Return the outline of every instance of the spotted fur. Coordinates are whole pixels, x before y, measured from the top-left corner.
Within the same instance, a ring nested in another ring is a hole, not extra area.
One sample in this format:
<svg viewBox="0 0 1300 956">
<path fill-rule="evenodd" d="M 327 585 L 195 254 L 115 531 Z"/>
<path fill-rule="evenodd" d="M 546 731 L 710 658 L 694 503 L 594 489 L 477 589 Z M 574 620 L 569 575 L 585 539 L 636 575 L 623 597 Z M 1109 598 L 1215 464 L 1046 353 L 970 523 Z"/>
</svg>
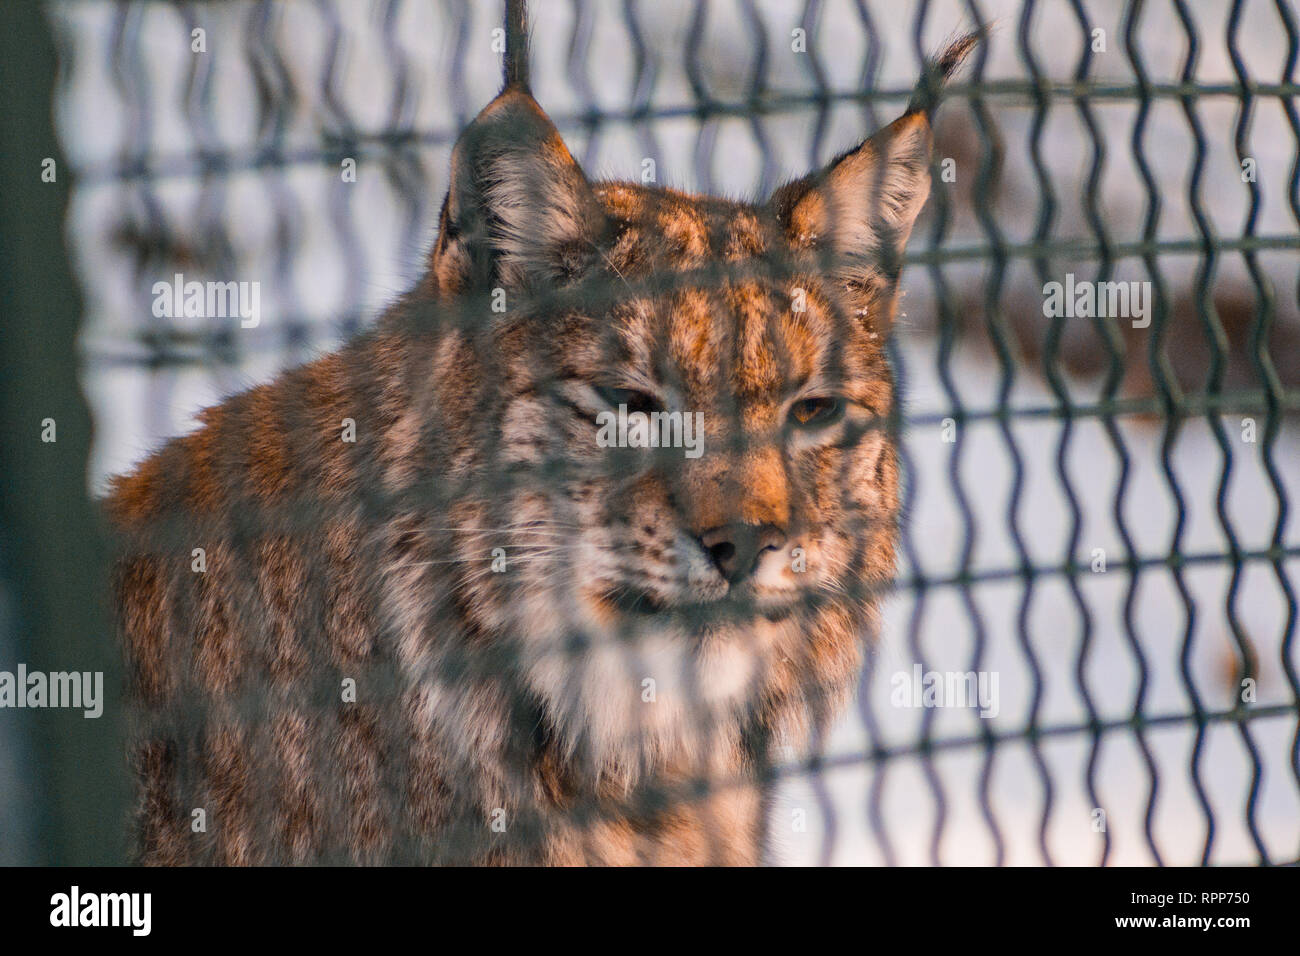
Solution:
<svg viewBox="0 0 1300 956">
<path fill-rule="evenodd" d="M 199 430 L 171 442 L 114 485 L 107 509 L 124 536 L 117 572 L 119 618 L 137 709 L 140 858 L 149 863 L 761 863 L 766 772 L 779 745 L 802 746 L 826 727 L 852 686 L 894 565 L 898 494 L 894 391 L 887 356 L 901 251 L 929 189 L 930 131 L 925 109 L 914 109 L 829 166 L 752 205 L 619 182 L 589 183 L 530 94 L 512 85 L 481 113 L 454 148 L 451 184 L 425 279 L 370 330 L 338 351 L 206 410 Z M 703 416 L 703 453 L 599 447 L 596 422 L 612 393 Z M 717 533 L 764 535 L 752 575 L 734 579 L 723 569 Z M 821 427 L 805 427 L 791 414 L 801 401 L 837 410 Z"/>
</svg>

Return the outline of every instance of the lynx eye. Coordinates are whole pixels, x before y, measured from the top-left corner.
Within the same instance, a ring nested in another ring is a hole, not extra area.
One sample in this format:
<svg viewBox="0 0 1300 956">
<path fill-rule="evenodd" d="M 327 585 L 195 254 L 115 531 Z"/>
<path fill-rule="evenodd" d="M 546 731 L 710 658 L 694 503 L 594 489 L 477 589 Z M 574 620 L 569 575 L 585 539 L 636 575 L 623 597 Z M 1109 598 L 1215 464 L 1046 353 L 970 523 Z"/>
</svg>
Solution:
<svg viewBox="0 0 1300 956">
<path fill-rule="evenodd" d="M 816 428 L 832 424 L 841 418 L 845 410 L 845 402 L 842 398 L 826 396 L 804 399 L 796 402 L 791 406 L 789 414 L 791 424 L 799 428 Z"/>
<path fill-rule="evenodd" d="M 647 414 L 662 410 L 662 406 L 657 398 L 647 393 L 636 390 L 606 386 L 595 386 L 594 389 L 601 399 L 614 408 L 626 405 L 628 412 L 639 412 Z"/>
</svg>

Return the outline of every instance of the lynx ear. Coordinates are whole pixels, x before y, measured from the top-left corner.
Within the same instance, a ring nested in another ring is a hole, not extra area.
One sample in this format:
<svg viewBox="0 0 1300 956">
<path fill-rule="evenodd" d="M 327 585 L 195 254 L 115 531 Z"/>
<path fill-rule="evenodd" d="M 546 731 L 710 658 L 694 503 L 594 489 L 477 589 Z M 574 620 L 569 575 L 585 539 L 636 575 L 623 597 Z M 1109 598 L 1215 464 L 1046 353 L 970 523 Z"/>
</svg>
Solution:
<svg viewBox="0 0 1300 956">
<path fill-rule="evenodd" d="M 453 150 L 449 191 L 442 212 L 439 237 L 432 256 L 432 267 L 441 287 L 451 290 L 499 286 L 517 288 L 560 280 L 577 273 L 596 252 L 594 244 L 604 229 L 604 214 L 585 177 L 548 117 L 525 90 L 508 86 L 463 132 Z"/>
<path fill-rule="evenodd" d="M 875 313 L 880 324 L 888 326 L 890 311 L 902 253 L 930 190 L 930 162 L 932 147 L 930 116 L 943 85 L 986 34 L 981 30 L 955 39 L 927 67 L 905 114 L 856 148 L 840 156 L 826 168 L 776 191 L 770 203 L 795 247 L 826 249 L 835 254 L 836 270 L 855 288 L 867 295 L 861 307 Z"/>
<path fill-rule="evenodd" d="M 891 279 L 897 276 L 899 258 L 930 189 L 931 130 L 924 112 L 909 112 L 853 150 L 845 153 L 820 172 L 780 189 L 771 201 L 795 245 L 831 249 L 839 258 L 843 269 L 851 274 L 865 269 L 878 274 L 880 278 Z"/>
</svg>

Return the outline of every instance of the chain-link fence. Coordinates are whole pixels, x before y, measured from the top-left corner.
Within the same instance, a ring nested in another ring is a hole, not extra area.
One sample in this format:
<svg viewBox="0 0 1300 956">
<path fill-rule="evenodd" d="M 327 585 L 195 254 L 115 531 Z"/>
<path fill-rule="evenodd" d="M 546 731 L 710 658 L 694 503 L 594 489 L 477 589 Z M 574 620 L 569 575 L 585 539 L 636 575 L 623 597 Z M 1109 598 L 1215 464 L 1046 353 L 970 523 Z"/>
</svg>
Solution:
<svg viewBox="0 0 1300 956">
<path fill-rule="evenodd" d="M 1290 2 L 1120 3 L 622 2 L 539 2 L 532 9 L 531 88 L 587 174 L 717 194 L 766 196 L 785 179 L 818 168 L 903 112 L 925 59 L 959 29 L 992 27 L 937 111 L 930 200 L 906 250 L 900 313 L 888 347 L 902 478 L 900 559 L 854 701 L 813 748 L 764 767 L 776 790 L 763 809 L 771 859 L 786 862 L 925 863 L 1280 863 L 1300 860 L 1300 697 L 1294 584 L 1300 541 L 1290 502 L 1300 489 L 1300 297 L 1300 122 L 1296 110 L 1297 13 Z M 458 134 L 501 85 L 500 5 L 426 1 L 177 3 L 64 0 L 49 7 L 61 54 L 56 116 L 73 178 L 67 237 L 84 296 L 83 377 L 97 424 L 90 479 L 96 493 L 162 441 L 192 428 L 196 411 L 354 337 L 423 273 Z M 261 289 L 257 322 L 158 314 L 155 286 L 173 280 L 252 281 Z M 353 751 L 368 755 L 365 728 L 353 728 Z M 266 599 L 234 614 L 271 613 Z"/>
</svg>

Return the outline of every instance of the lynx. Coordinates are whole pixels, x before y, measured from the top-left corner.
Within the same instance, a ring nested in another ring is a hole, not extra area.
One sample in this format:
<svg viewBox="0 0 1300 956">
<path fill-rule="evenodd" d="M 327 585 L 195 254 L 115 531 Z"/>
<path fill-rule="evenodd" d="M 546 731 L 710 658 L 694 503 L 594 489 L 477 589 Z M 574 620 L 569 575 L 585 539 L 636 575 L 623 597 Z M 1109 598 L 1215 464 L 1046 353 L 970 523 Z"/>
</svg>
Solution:
<svg viewBox="0 0 1300 956">
<path fill-rule="evenodd" d="M 450 182 L 425 276 L 370 328 L 337 351 L 203 411 L 199 429 L 170 442 L 113 485 L 107 506 L 123 543 L 115 567 L 118 616 L 136 713 L 132 756 L 139 775 L 138 856 L 145 863 L 759 864 L 769 859 L 763 827 L 774 758 L 822 734 L 856 681 L 894 567 L 899 478 L 894 390 L 887 355 L 903 247 L 929 192 L 933 95 L 977 41 L 962 37 L 933 63 L 906 113 L 836 161 L 752 204 L 586 177 L 518 75 L 462 133 L 452 153 Z M 681 412 L 700 424 L 699 455 L 633 442 L 597 442 L 598 419 Z"/>
</svg>

